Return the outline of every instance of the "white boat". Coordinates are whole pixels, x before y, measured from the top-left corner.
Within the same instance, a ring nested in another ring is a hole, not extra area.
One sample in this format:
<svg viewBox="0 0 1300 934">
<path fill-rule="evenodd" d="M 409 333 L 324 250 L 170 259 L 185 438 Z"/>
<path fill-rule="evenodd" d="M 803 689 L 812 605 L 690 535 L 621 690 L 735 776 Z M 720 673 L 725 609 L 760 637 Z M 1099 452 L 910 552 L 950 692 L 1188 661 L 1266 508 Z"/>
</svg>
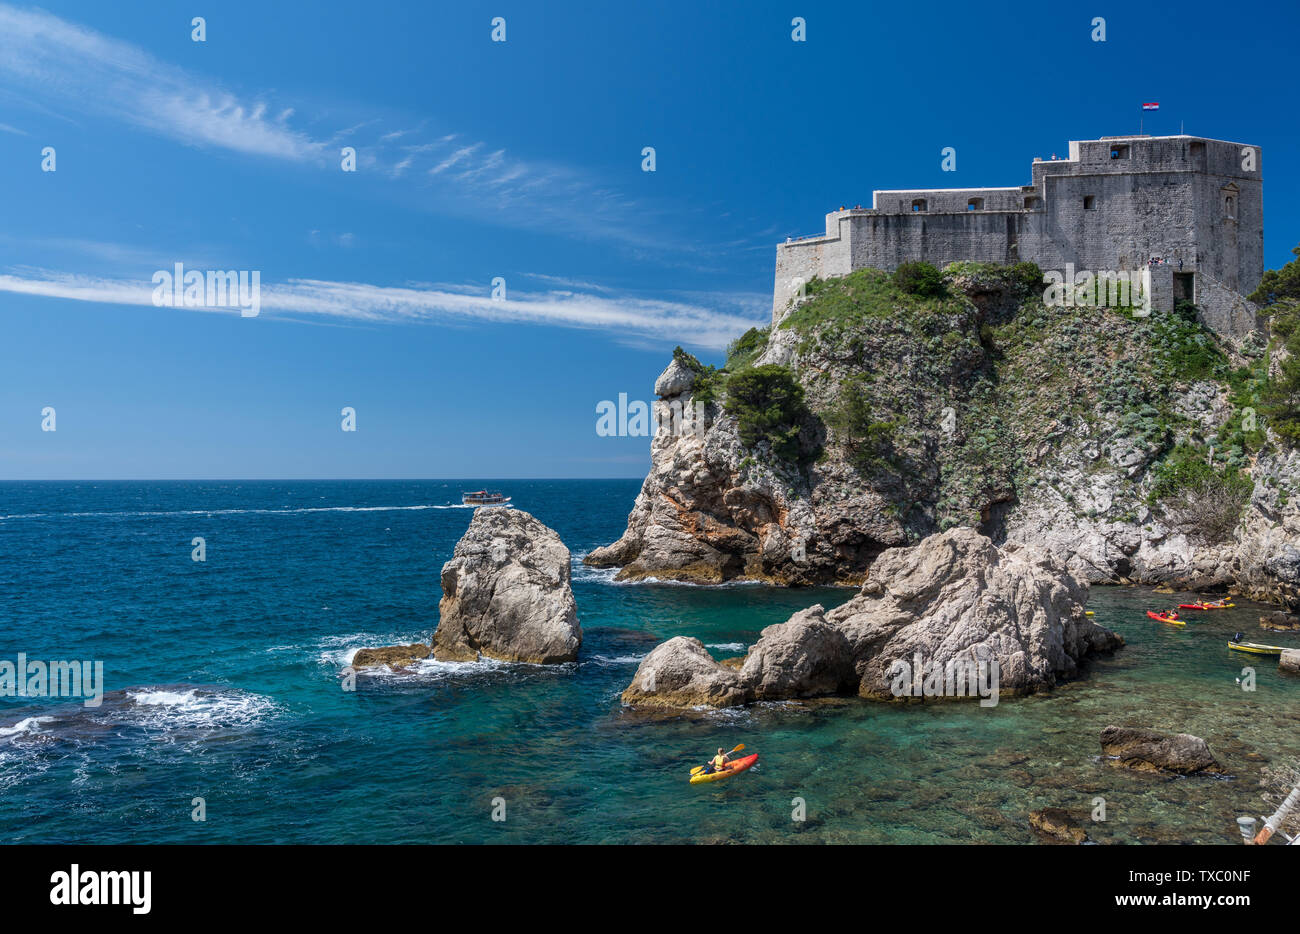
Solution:
<svg viewBox="0 0 1300 934">
<path fill-rule="evenodd" d="M 511 498 L 498 491 L 482 490 L 462 493 L 462 504 L 476 506 L 490 506 L 505 505 L 509 503 Z"/>
</svg>

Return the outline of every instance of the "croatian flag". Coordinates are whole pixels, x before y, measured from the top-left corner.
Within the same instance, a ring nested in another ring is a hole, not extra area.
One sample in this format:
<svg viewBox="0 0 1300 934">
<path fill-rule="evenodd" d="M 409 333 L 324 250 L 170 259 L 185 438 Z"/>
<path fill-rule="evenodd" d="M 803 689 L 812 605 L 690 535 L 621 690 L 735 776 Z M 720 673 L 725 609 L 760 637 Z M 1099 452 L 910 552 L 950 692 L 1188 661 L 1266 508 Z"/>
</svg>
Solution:
<svg viewBox="0 0 1300 934">
<path fill-rule="evenodd" d="M 1145 111 L 1154 111 L 1159 109 L 1159 102 L 1147 102 L 1142 104 L 1142 109 Z"/>
</svg>

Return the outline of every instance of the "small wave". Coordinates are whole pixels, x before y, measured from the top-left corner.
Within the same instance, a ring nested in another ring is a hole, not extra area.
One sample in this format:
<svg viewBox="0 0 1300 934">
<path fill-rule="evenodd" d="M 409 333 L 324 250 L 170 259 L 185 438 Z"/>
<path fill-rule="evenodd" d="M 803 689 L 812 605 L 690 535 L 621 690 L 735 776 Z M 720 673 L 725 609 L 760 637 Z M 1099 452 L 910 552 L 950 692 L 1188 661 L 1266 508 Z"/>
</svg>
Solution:
<svg viewBox="0 0 1300 934">
<path fill-rule="evenodd" d="M 739 651 L 746 648 L 746 644 L 741 642 L 729 642 L 727 643 L 718 643 L 706 644 L 706 648 L 727 651 Z"/>
<path fill-rule="evenodd" d="M 521 662 L 510 662 L 482 657 L 477 661 L 469 662 L 441 661 L 431 657 L 413 662 L 410 666 L 395 669 L 387 666 L 376 666 L 357 669 L 358 674 L 368 679 L 404 681 L 439 681 L 481 677 L 487 675 L 497 675 L 534 670 L 548 670 L 567 667 L 562 665 L 538 665 Z"/>
<path fill-rule="evenodd" d="M 586 554 L 574 554 L 570 574 L 572 580 L 593 584 L 613 584 L 617 587 L 639 587 L 646 584 L 668 585 L 670 587 L 763 587 L 763 580 L 725 580 L 718 584 L 703 584 L 693 580 L 674 580 L 667 578 L 638 578 L 634 580 L 617 580 L 620 568 L 614 567 L 592 567 L 581 562 Z"/>
<path fill-rule="evenodd" d="M 571 579 L 576 582 L 588 582 L 612 584 L 620 583 L 614 579 L 618 572 L 619 568 L 595 568 L 582 563 L 582 556 L 575 556 L 571 566 Z"/>
<path fill-rule="evenodd" d="M 574 555 L 571 565 L 571 579 L 576 582 L 602 583 L 617 586 L 663 585 L 696 588 L 724 588 L 750 586 L 764 586 L 764 582 L 749 580 L 735 580 L 718 583 L 703 583 L 662 578 L 650 576 L 631 580 L 617 580 L 618 568 L 596 568 L 583 563 L 584 555 Z"/>
<path fill-rule="evenodd" d="M 126 690 L 125 695 L 130 704 L 122 709 L 124 719 L 135 720 L 146 727 L 167 729 L 180 728 L 232 728 L 252 725 L 278 710 L 277 702 L 263 695 L 235 690 L 174 689 L 157 687 Z"/>
<path fill-rule="evenodd" d="M 644 655 L 634 655 L 606 656 L 596 655 L 583 660 L 604 667 L 611 667 L 631 665 L 638 665 L 648 656 Z"/>
<path fill-rule="evenodd" d="M 0 727 L 0 737 L 7 737 L 22 734 L 30 734 L 42 732 L 39 724 L 53 722 L 56 718 L 49 716 L 33 716 L 22 719 L 10 727 Z"/>
<path fill-rule="evenodd" d="M 732 707 L 718 708 L 705 705 L 699 705 L 689 708 L 694 713 L 701 714 L 709 719 L 732 723 L 743 722 L 752 720 L 752 713 L 748 707 Z"/>
</svg>

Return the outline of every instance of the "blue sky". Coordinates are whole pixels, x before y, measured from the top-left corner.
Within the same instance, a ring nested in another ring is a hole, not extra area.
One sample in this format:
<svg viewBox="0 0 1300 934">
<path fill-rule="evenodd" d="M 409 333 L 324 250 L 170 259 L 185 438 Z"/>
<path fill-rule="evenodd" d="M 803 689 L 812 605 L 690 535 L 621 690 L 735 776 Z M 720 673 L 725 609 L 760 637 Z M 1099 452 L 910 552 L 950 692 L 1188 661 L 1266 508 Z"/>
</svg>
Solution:
<svg viewBox="0 0 1300 934">
<path fill-rule="evenodd" d="M 595 406 L 622 393 L 644 400 L 676 343 L 718 363 L 726 342 L 769 316 L 775 242 L 821 230 L 824 212 L 843 203 L 868 203 L 872 188 L 1024 185 L 1032 157 L 1066 153 L 1068 141 L 1137 131 L 1142 101 L 1160 101 L 1146 133 L 1194 133 L 1263 147 L 1267 266 L 1284 264 L 1300 237 L 1293 61 L 1300 7 L 1290 2 L 1252 3 L 1248 23 L 1221 4 L 978 4 L 680 3 L 289 3 L 51 2 L 38 7 L 0 5 L 0 478 L 599 477 L 643 475 L 649 439 L 598 437 Z M 259 271 L 262 313 L 153 307 L 151 275 L 178 262 L 196 268 Z M 957 148 L 957 173 L 939 170 L 943 147 Z M 341 148 L 357 150 L 358 172 L 340 170 Z M 340 430 L 342 407 L 357 409 L 357 432 Z M 40 431 L 43 406 L 56 408 L 57 432 Z M 793 17 L 807 20 L 807 42 L 790 41 Z M 191 41 L 193 15 L 206 17 L 206 42 Z M 506 18 L 506 43 L 490 41 L 494 16 Z M 1090 40 L 1094 16 L 1106 18 L 1106 43 Z M 641 171 L 644 146 L 656 148 L 656 172 Z M 55 148 L 56 172 L 41 172 L 43 148 Z M 490 301 L 493 278 L 505 279 L 506 302 Z"/>
</svg>

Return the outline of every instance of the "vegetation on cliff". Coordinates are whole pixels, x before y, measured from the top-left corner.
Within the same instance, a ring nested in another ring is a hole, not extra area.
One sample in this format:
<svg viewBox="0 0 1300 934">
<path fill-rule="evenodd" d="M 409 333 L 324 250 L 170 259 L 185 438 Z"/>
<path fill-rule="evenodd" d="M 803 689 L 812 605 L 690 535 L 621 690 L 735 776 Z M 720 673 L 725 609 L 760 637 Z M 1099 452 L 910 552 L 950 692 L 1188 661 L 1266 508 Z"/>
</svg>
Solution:
<svg viewBox="0 0 1300 934">
<path fill-rule="evenodd" d="M 983 526 L 1034 487 L 1055 483 L 1052 456 L 1065 438 L 1090 439 L 1091 470 L 1114 470 L 1129 489 L 1125 505 L 1112 507 L 1115 520 L 1134 521 L 1136 507 L 1145 503 L 1203 540 L 1220 540 L 1231 531 L 1252 486 L 1243 470 L 1267 443 L 1254 410 L 1269 411 L 1272 427 L 1284 433 L 1277 381 L 1268 380 L 1268 363 L 1225 347 L 1199 322 L 1195 306 L 1182 302 L 1172 311 L 1142 316 L 1133 309 L 1044 305 L 1041 273 L 1034 264 L 954 263 L 941 273 L 927 263 L 908 263 L 892 274 L 865 268 L 839 278 L 809 281 L 806 296 L 778 326 L 793 337 L 793 356 L 787 367 L 753 365 L 769 336 L 756 328 L 732 345 L 723 370 L 699 367 L 698 389 L 738 418 L 742 443 L 750 447 L 767 440 L 776 459 L 792 464 L 808 465 L 807 426 L 818 425 L 825 435 L 823 461 L 847 463 L 864 483 L 885 496 L 911 538 L 956 525 Z M 1283 303 L 1292 279 L 1273 277 L 1270 287 Z M 1300 382 L 1300 355 L 1293 355 L 1282 377 Z M 1275 317 L 1275 327 L 1300 343 L 1300 328 Z M 1080 502 L 1079 514 L 1098 515 L 1100 507 Z"/>
<path fill-rule="evenodd" d="M 805 297 L 779 322 L 778 333 L 753 328 L 730 345 L 723 368 L 707 367 L 679 348 L 675 357 L 695 373 L 695 396 L 736 418 L 738 436 L 753 460 L 800 475 L 809 492 L 831 476 L 840 484 L 821 487 L 820 497 L 850 496 L 865 487 L 884 497 L 886 510 L 911 540 L 958 524 L 987 528 L 1032 493 L 1054 495 L 1080 518 L 1133 523 L 1148 508 L 1199 543 L 1213 544 L 1230 538 L 1253 489 L 1250 467 L 1275 438 L 1285 444 L 1300 441 L 1300 259 L 1266 275 L 1257 295 L 1272 320 L 1272 356 L 1260 342 L 1226 346 L 1201 324 L 1196 307 L 1187 302 L 1145 316 L 1136 308 L 1045 305 L 1041 272 L 1032 262 L 1009 265 L 964 262 L 939 270 L 925 262 L 906 263 L 892 274 L 870 268 L 807 284 Z M 1091 473 L 1106 477 L 1101 498 L 1089 495 Z"/>
<path fill-rule="evenodd" d="M 811 452 L 801 448 L 799 436 L 802 428 L 811 418 L 802 387 L 786 367 L 769 364 L 743 370 L 730 376 L 726 384 L 726 410 L 737 418 L 737 428 L 741 441 L 751 449 L 763 442 L 769 443 L 773 454 L 784 463 L 797 463 L 806 459 Z"/>
<path fill-rule="evenodd" d="M 1292 250 L 1296 258 L 1278 270 L 1265 271 L 1260 285 L 1250 298 L 1261 305 L 1270 318 L 1273 337 L 1272 349 L 1280 356 L 1276 372 L 1263 388 L 1261 395 L 1261 410 L 1275 432 L 1293 446 L 1300 446 L 1300 245 Z"/>
</svg>

